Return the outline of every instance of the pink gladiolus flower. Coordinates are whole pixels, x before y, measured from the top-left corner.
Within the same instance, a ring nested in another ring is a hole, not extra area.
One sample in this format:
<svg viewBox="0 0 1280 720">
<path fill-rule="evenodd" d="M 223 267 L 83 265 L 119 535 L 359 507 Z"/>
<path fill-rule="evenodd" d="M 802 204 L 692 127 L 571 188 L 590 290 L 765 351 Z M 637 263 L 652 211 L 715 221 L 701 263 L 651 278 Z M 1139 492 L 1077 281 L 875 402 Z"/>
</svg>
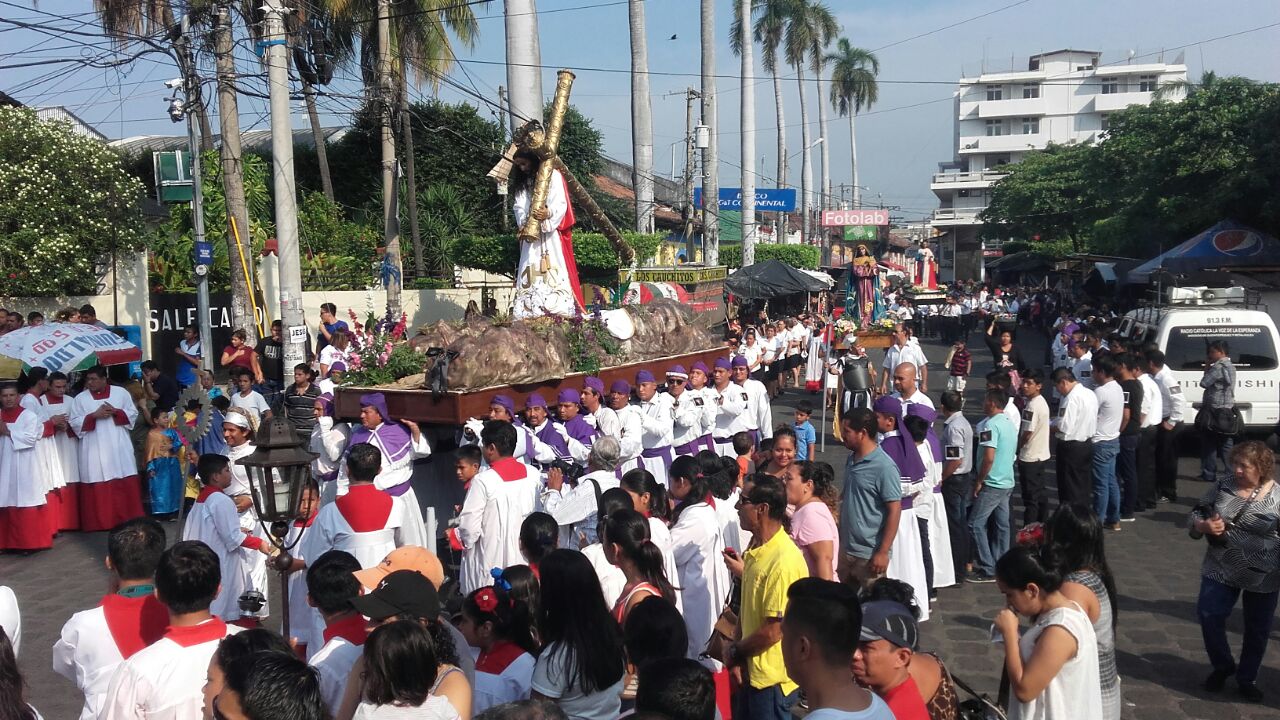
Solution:
<svg viewBox="0 0 1280 720">
<path fill-rule="evenodd" d="M 384 352 L 378 355 L 379 366 L 385 366 L 388 361 L 389 357 L 389 353 Z"/>
</svg>

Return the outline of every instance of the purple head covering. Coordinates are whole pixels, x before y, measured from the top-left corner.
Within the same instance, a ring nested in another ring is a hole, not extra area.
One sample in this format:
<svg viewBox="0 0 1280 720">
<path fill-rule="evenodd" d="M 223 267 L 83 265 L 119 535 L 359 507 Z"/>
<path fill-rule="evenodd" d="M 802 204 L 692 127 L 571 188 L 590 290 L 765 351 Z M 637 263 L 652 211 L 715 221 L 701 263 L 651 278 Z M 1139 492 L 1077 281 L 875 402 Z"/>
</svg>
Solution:
<svg viewBox="0 0 1280 720">
<path fill-rule="evenodd" d="M 876 412 L 891 415 L 896 418 L 902 418 L 902 404 L 900 400 L 889 395 L 882 395 L 874 401 L 872 409 Z"/>
<path fill-rule="evenodd" d="M 932 427 L 938 415 L 937 411 L 925 405 L 917 403 L 909 403 L 906 408 L 906 415 L 920 417 L 930 424 L 926 436 L 926 441 L 932 450 L 935 461 L 944 462 L 940 440 Z"/>
<path fill-rule="evenodd" d="M 666 374 L 667 377 L 673 377 L 683 379 L 688 379 L 688 374 L 682 365 L 677 364 L 667 369 Z"/>
<path fill-rule="evenodd" d="M 730 370 L 731 368 L 730 362 L 726 359 L 722 357 L 723 358 L 717 358 L 714 363 L 714 368 L 719 369 Z"/>
<path fill-rule="evenodd" d="M 557 397 L 557 403 L 572 403 L 577 404 L 581 402 L 581 398 L 580 394 L 576 389 L 567 388 L 560 391 Z"/>
<path fill-rule="evenodd" d="M 748 367 L 749 364 L 745 356 L 741 355 L 736 355 L 731 362 L 731 367 L 735 368 L 740 367 Z"/>
<path fill-rule="evenodd" d="M 527 408 L 532 408 L 539 407 L 545 409 L 547 408 L 547 403 L 540 393 L 533 393 L 526 399 L 525 406 Z"/>
<path fill-rule="evenodd" d="M 510 414 L 514 415 L 515 411 L 514 402 L 511 397 L 504 394 L 498 394 L 493 397 L 490 402 L 490 406 L 497 405 L 504 407 Z"/>
<path fill-rule="evenodd" d="M 631 390 L 631 385 L 625 380 L 620 379 L 614 381 L 610 386 L 610 392 L 615 393 L 630 394 Z"/>
<path fill-rule="evenodd" d="M 326 392 L 317 397 L 314 404 L 322 406 L 324 415 L 332 418 L 334 414 L 334 405 L 333 394 Z"/>
<path fill-rule="evenodd" d="M 328 371 L 330 375 L 336 372 L 346 372 L 346 364 L 342 361 L 336 361 L 330 365 Z"/>
<path fill-rule="evenodd" d="M 635 377 L 635 383 L 638 385 L 644 383 L 655 383 L 656 380 L 653 374 L 648 370 L 639 370 Z"/>
<path fill-rule="evenodd" d="M 382 393 L 370 393 L 360 396 L 360 407 L 371 407 L 378 411 L 384 422 L 374 431 L 360 424 L 352 433 L 348 445 L 348 449 L 358 443 L 369 443 L 378 447 L 390 462 L 399 462 L 412 450 L 412 437 L 407 427 L 393 419 L 388 412 L 385 397 Z"/>
<path fill-rule="evenodd" d="M 605 392 L 605 386 L 602 379 L 595 377 L 587 377 L 584 381 L 584 390 L 589 389 L 602 396 Z"/>
<path fill-rule="evenodd" d="M 707 365 L 702 361 L 698 359 L 691 367 L 691 371 L 696 370 L 701 371 L 705 374 L 710 375 L 710 371 Z"/>
</svg>

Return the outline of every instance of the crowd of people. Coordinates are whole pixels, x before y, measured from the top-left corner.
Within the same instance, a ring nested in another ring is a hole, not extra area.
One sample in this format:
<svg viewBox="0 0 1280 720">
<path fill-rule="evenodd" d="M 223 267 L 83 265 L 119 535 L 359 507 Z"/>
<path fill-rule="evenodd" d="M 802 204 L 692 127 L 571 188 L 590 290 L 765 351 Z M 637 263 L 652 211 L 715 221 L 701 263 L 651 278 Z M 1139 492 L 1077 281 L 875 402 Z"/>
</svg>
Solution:
<svg viewBox="0 0 1280 720">
<path fill-rule="evenodd" d="M 920 628 L 947 587 L 994 582 L 1002 596 L 991 637 L 1002 644 L 1011 718 L 1120 718 L 1121 698 L 1116 662 L 1117 588 L 1104 551 L 1105 535 L 1176 495 L 1175 439 L 1188 408 L 1156 348 L 1129 346 L 1108 313 L 1061 305 L 1058 295 L 1016 292 L 1007 307 L 979 288 L 950 298 L 933 326 L 950 340 L 943 391 L 929 395 L 929 365 L 905 297 L 889 299 L 898 320 L 882 362 L 874 364 L 855 336 L 834 338 L 832 319 L 805 314 L 736 327 L 727 358 L 561 387 L 555 396 L 494 394 L 486 414 L 459 427 L 451 457 L 465 494 L 435 554 L 412 483 L 414 461 L 432 455 L 431 436 L 411 420 L 393 417 L 381 392 L 365 393 L 355 422 L 335 416 L 333 389 L 344 331 L 328 313 L 317 363 L 295 367 L 294 384 L 266 400 L 262 358 L 234 340 L 222 355 L 236 386 L 224 393 L 203 373 L 167 378 L 154 363 L 144 364 L 143 394 L 137 401 L 97 368 L 84 372 L 84 390 L 71 397 L 66 378 L 32 371 L 25 386 L 0 389 L 0 549 L 43 549 L 62 529 L 107 530 L 110 590 L 98 606 L 73 615 L 54 648 L 54 666 L 85 694 L 81 718 L 276 718 L 613 719 L 629 714 L 660 720 L 783 720 L 801 710 L 822 720 L 947 720 L 960 716 L 962 679 L 922 645 Z M 1198 613 L 1213 670 L 1205 686 L 1218 691 L 1233 674 L 1245 699 L 1260 700 L 1257 677 L 1280 587 L 1272 454 L 1264 445 L 1221 438 L 1207 444 L 1204 477 L 1214 485 L 1191 514 L 1192 534 L 1209 538 Z M 283 555 L 257 516 L 242 458 L 253 452 L 258 428 L 277 414 L 291 422 L 316 455 Z M 197 382 L 213 397 L 212 430 L 189 448 L 171 429 L 179 387 Z M 835 405 L 839 441 L 848 452 L 842 472 L 818 458 L 811 395 Z M 1205 370 L 1206 408 L 1231 408 L 1234 379 L 1227 346 L 1212 344 Z M 992 362 L 975 427 L 965 414 L 964 385 L 975 363 L 966 343 L 974 332 L 986 338 Z M 265 628 L 274 576 L 289 582 L 289 628 L 284 636 Z M 1226 642 L 1226 619 L 1243 593 L 1246 640 L 1238 663 Z M 1054 338 L 1044 363 L 1023 352 L 1016 335 L 1040 326 Z M 16 676 L 17 634 L 0 622 L 0 678 Z M 792 419 L 776 424 L 772 400 L 789 388 L 800 395 Z M 146 464 L 136 463 L 129 433 L 146 416 Z M 164 521 L 184 512 L 179 542 L 167 543 Z M 177 352 L 197 365 L 201 354 L 190 331 Z M 21 685 L 0 684 L 0 702 L 22 700 Z M 1049 462 L 1056 459 L 1057 502 L 1047 483 Z M 1023 516 L 1011 514 L 1014 488 L 1021 490 Z M 956 306 L 978 319 L 971 330 Z"/>
</svg>

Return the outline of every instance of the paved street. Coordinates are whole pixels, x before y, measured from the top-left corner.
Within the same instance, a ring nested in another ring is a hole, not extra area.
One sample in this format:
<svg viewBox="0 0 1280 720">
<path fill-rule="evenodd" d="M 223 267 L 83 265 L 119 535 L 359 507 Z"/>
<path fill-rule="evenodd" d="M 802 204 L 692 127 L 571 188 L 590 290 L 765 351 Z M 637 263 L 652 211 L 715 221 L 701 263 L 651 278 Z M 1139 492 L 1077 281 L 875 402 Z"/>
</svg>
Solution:
<svg viewBox="0 0 1280 720">
<path fill-rule="evenodd" d="M 1263 706 L 1236 702 L 1233 685 L 1222 695 L 1209 695 L 1198 688 L 1208 670 L 1194 613 L 1203 544 L 1190 540 L 1182 525 L 1191 501 L 1202 492 L 1203 484 L 1187 479 L 1198 471 L 1198 461 L 1188 457 L 1182 460 L 1178 505 L 1165 505 L 1108 536 L 1108 554 L 1119 588 L 1118 663 L 1123 680 L 1124 718 L 1159 720 L 1280 717 L 1280 644 L 1272 643 L 1258 683 L 1269 694 Z M 63 622 L 75 611 L 93 605 L 103 592 L 105 577 L 101 559 L 105 551 L 104 534 L 60 536 L 53 550 L 28 557 L 0 554 L 0 583 L 14 587 L 23 611 L 22 665 L 34 704 L 49 720 L 68 720 L 77 716 L 81 702 L 73 686 L 50 671 L 50 649 Z M 942 591 L 932 619 L 923 626 L 923 647 L 940 655 L 952 671 L 979 690 L 995 696 L 1001 660 L 1000 651 L 988 642 L 990 620 L 1002 604 L 994 585 L 967 585 Z M 978 407 L 983 374 L 990 368 L 986 350 L 973 351 L 977 363 L 967 396 L 969 409 Z M 829 436 L 826 452 L 818 455 L 840 470 L 847 453 Z M 779 423 L 790 418 L 789 406 L 803 396 L 790 390 L 774 408 Z M 1041 349 L 1025 331 L 1023 352 L 1036 358 Z M 931 359 L 936 363 L 946 354 L 938 344 L 925 343 Z M 1239 610 L 1231 624 L 1233 646 L 1239 650 Z M 1014 520 L 1021 517 L 1015 494 Z M 942 387 L 937 373 L 933 386 Z"/>
</svg>

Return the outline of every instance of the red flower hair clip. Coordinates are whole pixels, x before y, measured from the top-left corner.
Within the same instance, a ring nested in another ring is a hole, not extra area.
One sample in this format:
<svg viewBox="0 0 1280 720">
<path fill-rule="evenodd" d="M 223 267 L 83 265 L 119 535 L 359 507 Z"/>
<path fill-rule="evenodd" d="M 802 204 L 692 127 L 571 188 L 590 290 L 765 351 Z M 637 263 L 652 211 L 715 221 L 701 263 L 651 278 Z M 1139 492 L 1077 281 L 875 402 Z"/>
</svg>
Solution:
<svg viewBox="0 0 1280 720">
<path fill-rule="evenodd" d="M 498 605 L 498 598 L 492 587 L 486 587 L 477 591 L 475 598 L 475 603 L 480 610 L 485 613 L 493 613 L 496 609 Z"/>
</svg>

